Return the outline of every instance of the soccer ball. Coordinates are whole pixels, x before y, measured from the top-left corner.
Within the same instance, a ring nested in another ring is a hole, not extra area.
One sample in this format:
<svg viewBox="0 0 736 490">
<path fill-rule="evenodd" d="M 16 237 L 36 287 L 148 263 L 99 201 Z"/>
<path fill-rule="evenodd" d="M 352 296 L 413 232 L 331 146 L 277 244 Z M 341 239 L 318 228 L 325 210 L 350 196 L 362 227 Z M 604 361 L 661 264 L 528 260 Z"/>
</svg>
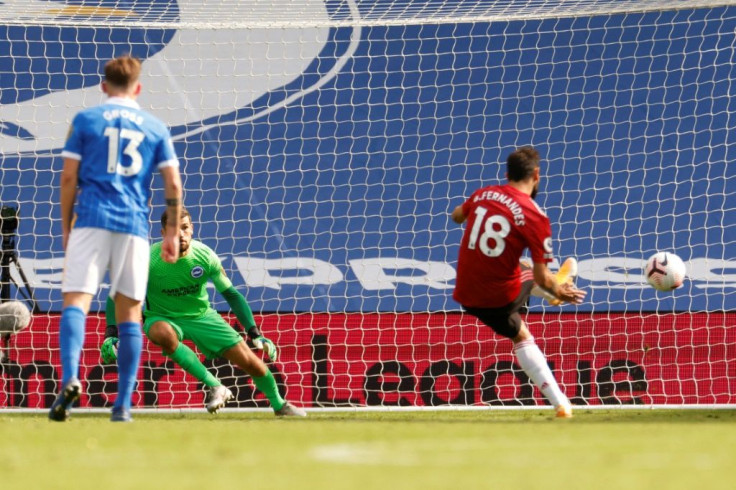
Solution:
<svg viewBox="0 0 736 490">
<path fill-rule="evenodd" d="M 8 301 L 0 304 L 0 334 L 14 334 L 24 329 L 30 324 L 31 314 L 28 308 L 23 302 L 17 301 Z"/>
<path fill-rule="evenodd" d="M 686 267 L 682 260 L 675 254 L 666 252 L 658 252 L 649 258 L 646 265 L 645 274 L 646 280 L 651 286 L 660 291 L 670 291 L 680 287 L 683 283 L 686 276 Z"/>
</svg>

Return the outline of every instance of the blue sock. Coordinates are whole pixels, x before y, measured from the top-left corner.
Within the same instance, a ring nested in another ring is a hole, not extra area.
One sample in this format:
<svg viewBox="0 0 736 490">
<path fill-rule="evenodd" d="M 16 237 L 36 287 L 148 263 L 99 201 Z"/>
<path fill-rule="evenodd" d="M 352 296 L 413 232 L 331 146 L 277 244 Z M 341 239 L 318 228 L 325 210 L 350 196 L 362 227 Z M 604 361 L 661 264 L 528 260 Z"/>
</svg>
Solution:
<svg viewBox="0 0 736 490">
<path fill-rule="evenodd" d="M 67 306 L 62 311 L 59 336 L 60 352 L 62 371 L 62 387 L 73 377 L 79 377 L 79 365 L 85 334 L 86 315 L 83 310 L 75 306 Z"/>
<path fill-rule="evenodd" d="M 119 339 L 118 348 L 118 394 L 114 404 L 113 409 L 130 409 L 132 400 L 132 396 L 136 386 L 137 373 L 139 365 L 142 347 L 142 340 L 141 325 L 136 322 L 125 322 L 118 325 L 118 335 Z"/>
</svg>

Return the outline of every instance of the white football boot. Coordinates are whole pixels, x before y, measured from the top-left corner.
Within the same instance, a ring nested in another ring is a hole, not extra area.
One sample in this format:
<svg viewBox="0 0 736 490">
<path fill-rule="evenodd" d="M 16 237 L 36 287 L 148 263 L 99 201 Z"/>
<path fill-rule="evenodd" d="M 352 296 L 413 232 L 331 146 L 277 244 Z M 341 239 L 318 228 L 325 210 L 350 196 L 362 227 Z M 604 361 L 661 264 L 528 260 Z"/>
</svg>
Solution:
<svg viewBox="0 0 736 490">
<path fill-rule="evenodd" d="M 307 413 L 302 409 L 293 405 L 287 401 L 279 410 L 274 411 L 275 415 L 279 417 L 306 417 Z"/>
<path fill-rule="evenodd" d="M 213 414 L 218 412 L 227 402 L 233 398 L 233 393 L 229 389 L 222 385 L 221 385 L 210 388 L 206 404 L 206 408 L 208 412 Z"/>
</svg>

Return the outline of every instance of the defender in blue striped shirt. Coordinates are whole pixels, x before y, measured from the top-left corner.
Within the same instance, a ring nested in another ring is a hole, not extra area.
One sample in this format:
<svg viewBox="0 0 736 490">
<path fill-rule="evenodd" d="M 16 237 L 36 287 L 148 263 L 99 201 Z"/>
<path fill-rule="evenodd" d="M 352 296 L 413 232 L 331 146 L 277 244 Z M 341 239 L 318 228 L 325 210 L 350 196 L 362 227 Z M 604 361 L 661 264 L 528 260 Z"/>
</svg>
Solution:
<svg viewBox="0 0 736 490">
<path fill-rule="evenodd" d="M 108 61 L 101 89 L 109 96 L 104 104 L 81 111 L 75 116 L 62 154 L 64 161 L 61 182 L 61 212 L 65 263 L 62 283 L 63 307 L 60 325 L 60 349 L 62 369 L 62 389 L 50 410 L 50 420 L 66 421 L 72 404 L 81 396 L 82 388 L 79 379 L 79 361 L 84 340 L 86 316 L 105 272 L 109 271 L 111 296 L 115 298 L 120 341 L 118 348 L 118 394 L 112 410 L 111 421 L 131 421 L 130 409 L 142 345 L 141 324 L 141 303 L 145 296 L 149 268 L 148 216 L 152 173 L 158 170 L 162 176 L 170 226 L 165 231 L 161 255 L 166 262 L 175 262 L 179 254 L 179 234 L 182 193 L 178 162 L 167 127 L 155 117 L 141 110 L 136 101 L 142 87 L 138 80 L 142 63 L 128 55 Z"/>
</svg>

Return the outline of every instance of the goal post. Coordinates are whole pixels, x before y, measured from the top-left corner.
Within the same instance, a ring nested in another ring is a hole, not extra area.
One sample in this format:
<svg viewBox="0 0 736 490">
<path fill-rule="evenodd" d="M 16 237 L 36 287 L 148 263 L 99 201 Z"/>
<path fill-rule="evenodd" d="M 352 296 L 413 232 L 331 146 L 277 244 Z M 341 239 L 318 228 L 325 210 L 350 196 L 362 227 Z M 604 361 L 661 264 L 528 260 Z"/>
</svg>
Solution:
<svg viewBox="0 0 736 490">
<path fill-rule="evenodd" d="M 526 319 L 565 393 L 579 406 L 734 406 L 736 402 L 736 295 L 736 212 L 734 128 L 736 2 L 627 0 L 375 1 L 274 0 L 253 2 L 186 0 L 46 2 L 13 0 L 0 3 L 0 205 L 18 215 L 17 230 L 2 225 L 2 280 L 9 285 L 7 299 L 24 299 L 29 285 L 39 309 L 28 329 L 0 340 L 0 410 L 48 408 L 60 377 L 58 334 L 63 262 L 58 202 L 62 144 L 74 113 L 103 101 L 98 84 L 107 59 L 129 52 L 143 60 L 141 105 L 169 125 L 184 173 L 185 205 L 192 214 L 196 238 L 215 249 L 235 286 L 245 294 L 263 330 L 280 348 L 279 361 L 269 365 L 289 400 L 307 407 L 542 407 L 544 400 L 515 363 L 510 344 L 464 313 L 452 299 L 461 229 L 449 219 L 449 212 L 478 188 L 505 180 L 505 155 L 518 146 L 533 144 L 544 157 L 538 202 L 551 218 L 556 260 L 574 257 L 579 261 L 578 285 L 589 293 L 583 305 L 554 307 L 534 297 Z M 177 367 L 146 341 L 134 406 L 141 409 L 202 408 L 203 387 Z M 105 284 L 93 303 L 81 366 L 83 408 L 109 408 L 115 393 L 116 366 L 102 364 L 98 350 L 104 331 Z M 656 250 L 677 253 L 689 268 L 686 285 L 671 293 L 658 293 L 641 277 L 644 263 Z M 232 408 L 267 407 L 246 376 L 220 358 L 204 362 L 237 396 Z M 154 192 L 150 238 L 158 240 L 162 192 Z M 211 289 L 214 307 L 233 321 L 226 302 Z"/>
</svg>

